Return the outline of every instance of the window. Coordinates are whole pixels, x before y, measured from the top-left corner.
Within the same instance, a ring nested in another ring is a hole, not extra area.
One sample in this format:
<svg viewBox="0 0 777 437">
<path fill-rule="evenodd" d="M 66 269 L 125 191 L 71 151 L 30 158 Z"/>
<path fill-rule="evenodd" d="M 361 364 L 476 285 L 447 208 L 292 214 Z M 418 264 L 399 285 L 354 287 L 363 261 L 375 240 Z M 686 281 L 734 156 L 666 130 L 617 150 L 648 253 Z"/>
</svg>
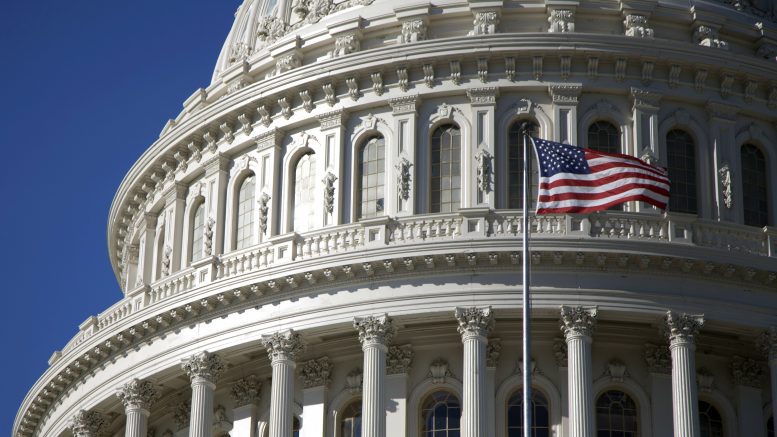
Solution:
<svg viewBox="0 0 777 437">
<path fill-rule="evenodd" d="M 347 406 L 343 411 L 340 437 L 361 437 L 361 424 L 362 404 L 362 400 L 356 400 Z"/>
<path fill-rule="evenodd" d="M 744 144 L 741 149 L 741 160 L 743 193 L 744 224 L 748 225 L 761 227 L 768 225 L 768 196 L 767 183 L 766 160 L 762 151 L 754 145 L 750 144 Z"/>
<path fill-rule="evenodd" d="M 545 396 L 540 392 L 533 388 L 532 393 L 531 407 L 532 413 L 532 437 L 550 437 L 551 433 L 549 420 L 549 405 Z M 523 390 L 519 389 L 509 398 L 507 406 L 507 437 L 523 437 Z"/>
<path fill-rule="evenodd" d="M 638 418 L 636 406 L 634 402 L 626 393 L 616 390 L 612 390 L 604 393 L 599 397 L 596 403 L 596 415 L 597 437 L 638 437 Z"/>
<path fill-rule="evenodd" d="M 461 409 L 459 400 L 451 393 L 444 391 L 438 391 L 428 396 L 424 402 L 421 413 L 422 419 L 422 437 L 460 437 L 460 425 Z"/>
<path fill-rule="evenodd" d="M 359 168 L 361 172 L 361 177 L 359 193 L 360 197 L 359 202 L 361 206 L 359 217 L 362 218 L 374 217 L 382 214 L 384 210 L 384 187 L 385 157 L 385 142 L 383 137 L 375 137 L 366 142 L 361 149 L 359 155 Z"/>
<path fill-rule="evenodd" d="M 461 136 L 459 128 L 453 125 L 446 125 L 438 128 L 434 131 L 431 141 L 431 212 L 453 212 L 459 210 L 461 190 L 461 173 L 460 164 Z"/>
<path fill-rule="evenodd" d="M 240 186 L 238 194 L 237 218 L 236 223 L 235 245 L 236 249 L 242 249 L 252 245 L 254 219 L 255 187 L 255 176 L 252 174 L 245 178 Z"/>
<path fill-rule="evenodd" d="M 620 138 L 618 130 L 613 124 L 605 121 L 598 121 L 592 124 L 591 124 L 588 130 L 588 148 L 601 152 L 608 153 L 622 153 L 621 149 Z"/>
<path fill-rule="evenodd" d="M 200 202 L 195 208 L 193 215 L 191 242 L 192 240 L 191 249 L 191 261 L 194 262 L 199 260 L 204 257 L 203 243 L 205 215 L 205 211 L 204 202 Z"/>
<path fill-rule="evenodd" d="M 666 144 L 669 176 L 671 183 L 671 194 L 669 198 L 669 211 L 697 214 L 696 158 L 695 153 L 695 143 L 690 134 L 682 130 L 675 129 L 668 132 L 666 136 Z"/>
<path fill-rule="evenodd" d="M 704 401 L 699 401 L 700 433 L 701 437 L 723 437 L 723 424 L 721 415 L 715 407 Z"/>
<path fill-rule="evenodd" d="M 523 207 L 523 139 L 520 129 L 522 124 L 526 120 L 517 121 L 511 125 L 508 134 L 508 208 L 514 208 L 519 209 Z M 538 189 L 538 171 L 532 145 L 528 142 L 529 152 L 529 168 L 531 173 L 530 192 L 531 205 L 536 204 Z M 536 138 L 539 132 L 537 124 L 529 121 L 529 131 L 532 136 Z"/>
<path fill-rule="evenodd" d="M 296 232 L 304 232 L 314 228 L 315 206 L 316 169 L 315 154 L 310 153 L 301 157 L 298 161 L 295 170 L 294 188 L 293 221 L 293 230 Z"/>
<path fill-rule="evenodd" d="M 770 417 L 767 422 L 767 437 L 775 437 L 774 426 L 774 417 Z"/>
</svg>

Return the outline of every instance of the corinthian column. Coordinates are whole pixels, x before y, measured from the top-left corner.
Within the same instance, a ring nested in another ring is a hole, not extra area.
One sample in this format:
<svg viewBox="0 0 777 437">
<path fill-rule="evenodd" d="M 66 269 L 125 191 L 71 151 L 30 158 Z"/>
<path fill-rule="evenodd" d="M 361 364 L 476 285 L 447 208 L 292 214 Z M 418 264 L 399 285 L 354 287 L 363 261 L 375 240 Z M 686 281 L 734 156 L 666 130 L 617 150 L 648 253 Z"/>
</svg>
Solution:
<svg viewBox="0 0 777 437">
<path fill-rule="evenodd" d="M 592 437 L 594 433 L 591 350 L 592 334 L 596 321 L 597 307 L 579 307 L 561 306 L 561 328 L 565 336 L 567 346 L 569 417 L 570 437 Z"/>
<path fill-rule="evenodd" d="M 74 437 L 98 437 L 101 430 L 105 422 L 105 417 L 99 412 L 85 410 L 81 409 L 72 418 L 70 422 L 69 427 Z"/>
<path fill-rule="evenodd" d="M 189 437 L 211 437 L 213 422 L 213 405 L 215 385 L 224 369 L 224 364 L 218 355 L 204 351 L 194 355 L 182 363 L 182 367 L 191 379 L 192 395 L 190 415 Z"/>
<path fill-rule="evenodd" d="M 148 418 L 150 414 L 150 408 L 153 404 L 160 396 L 159 391 L 148 381 L 142 381 L 136 378 L 124 385 L 117 391 L 116 395 L 125 407 L 126 420 L 125 437 L 147 437 Z"/>
<path fill-rule="evenodd" d="M 272 376 L 269 425 L 269 437 L 287 437 L 292 435 L 293 421 L 294 372 L 296 367 L 295 356 L 305 348 L 298 334 L 291 329 L 262 337 L 262 342 L 267 350 L 272 365 Z"/>
<path fill-rule="evenodd" d="M 760 343 L 763 352 L 767 355 L 770 374 L 771 385 L 772 415 L 777 421 L 777 327 L 773 326 L 762 335 Z"/>
<path fill-rule="evenodd" d="M 486 357 L 487 337 L 494 324 L 493 312 L 490 307 L 481 309 L 474 307 L 469 308 L 455 308 L 455 316 L 459 323 L 458 330 L 462 337 L 463 349 L 463 387 L 462 436 L 467 437 L 480 437 L 488 434 L 486 381 L 486 372 L 487 362 Z"/>
<path fill-rule="evenodd" d="M 705 321 L 702 315 L 678 314 L 668 310 L 665 321 L 666 334 L 669 339 L 672 363 L 672 393 L 674 433 L 674 437 L 700 437 L 700 426 L 698 410 L 698 401 L 695 366 L 695 337 Z"/>
<path fill-rule="evenodd" d="M 354 326 L 358 332 L 364 355 L 362 415 L 362 437 L 386 437 L 385 381 L 386 377 L 386 358 L 387 346 L 396 331 L 390 318 L 385 314 L 381 316 L 375 317 L 354 318 Z"/>
</svg>

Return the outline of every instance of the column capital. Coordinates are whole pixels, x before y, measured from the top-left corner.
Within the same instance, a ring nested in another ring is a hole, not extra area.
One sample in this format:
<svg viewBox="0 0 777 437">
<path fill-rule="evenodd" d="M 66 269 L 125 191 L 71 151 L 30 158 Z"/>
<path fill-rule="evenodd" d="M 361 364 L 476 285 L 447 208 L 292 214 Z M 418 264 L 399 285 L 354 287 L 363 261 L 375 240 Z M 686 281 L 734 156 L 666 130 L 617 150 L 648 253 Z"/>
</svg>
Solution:
<svg viewBox="0 0 777 437">
<path fill-rule="evenodd" d="M 263 336 L 261 341 L 265 348 L 272 363 L 282 360 L 289 360 L 294 361 L 298 353 L 300 353 L 304 350 L 305 346 L 301 339 L 300 334 L 290 329 L 278 332 L 272 334 Z"/>
<path fill-rule="evenodd" d="M 695 343 L 695 337 L 703 325 L 705 320 L 703 315 L 684 314 L 678 314 L 672 311 L 667 311 L 664 328 L 665 334 L 668 338 L 671 345 L 680 342 L 686 342 Z"/>
<path fill-rule="evenodd" d="M 769 361 L 777 361 L 777 326 L 772 326 L 761 334 L 758 340 L 757 344 L 759 348 L 767 357 Z"/>
<path fill-rule="evenodd" d="M 260 399 L 260 393 L 262 385 L 257 376 L 252 374 L 235 382 L 232 386 L 230 394 L 235 403 L 235 407 L 239 407 L 252 404 L 257 404 Z"/>
<path fill-rule="evenodd" d="M 458 332 L 462 335 L 462 339 L 472 336 L 477 336 L 485 338 L 494 327 L 494 317 L 492 307 L 481 308 L 473 307 L 457 307 L 454 314 L 459 323 L 458 328 Z"/>
<path fill-rule="evenodd" d="M 353 324 L 359 335 L 359 339 L 363 347 L 372 344 L 376 344 L 387 345 L 391 340 L 396 331 L 393 325 L 393 320 L 386 314 L 378 316 L 355 317 Z"/>
<path fill-rule="evenodd" d="M 387 364 L 386 366 L 387 374 L 408 374 L 414 357 L 414 352 L 410 344 L 400 345 L 402 346 L 393 345 L 389 347 L 386 358 Z"/>
<path fill-rule="evenodd" d="M 102 428 L 105 423 L 105 416 L 99 412 L 81 409 L 73 415 L 70 421 L 69 427 L 74 437 L 97 437 Z"/>
<path fill-rule="evenodd" d="M 307 361 L 302 365 L 301 374 L 305 388 L 320 387 L 318 386 L 328 387 L 331 380 L 330 376 L 333 366 L 327 357 L 325 356 L 320 358 Z"/>
<path fill-rule="evenodd" d="M 225 367 L 223 361 L 219 355 L 205 351 L 193 355 L 182 363 L 182 368 L 192 380 L 199 378 L 203 379 L 215 384 L 223 372 Z"/>
<path fill-rule="evenodd" d="M 561 315 L 560 317 L 561 329 L 567 339 L 576 336 L 580 336 L 591 337 L 596 323 L 597 311 L 597 307 L 571 306 L 562 306 L 560 311 Z"/>
<path fill-rule="evenodd" d="M 121 387 L 115 394 L 124 405 L 126 410 L 135 409 L 140 409 L 148 411 L 153 404 L 158 400 L 161 395 L 159 391 L 150 381 L 142 380 L 135 378 Z"/>
</svg>

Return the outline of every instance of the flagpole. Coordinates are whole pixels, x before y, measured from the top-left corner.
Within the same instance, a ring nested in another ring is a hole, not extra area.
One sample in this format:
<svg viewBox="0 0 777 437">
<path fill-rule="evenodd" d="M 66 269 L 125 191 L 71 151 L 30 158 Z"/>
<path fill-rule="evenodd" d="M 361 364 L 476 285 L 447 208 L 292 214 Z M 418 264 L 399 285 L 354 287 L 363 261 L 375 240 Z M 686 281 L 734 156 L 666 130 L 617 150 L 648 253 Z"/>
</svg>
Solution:
<svg viewBox="0 0 777 437">
<path fill-rule="evenodd" d="M 530 342 L 530 292 L 529 259 L 529 216 L 528 212 L 530 199 L 529 194 L 530 178 L 529 169 L 528 134 L 529 123 L 524 122 L 521 129 L 523 140 L 523 195 L 522 228 L 523 232 L 522 251 L 522 272 L 523 294 L 522 298 L 523 312 L 523 327 L 522 331 L 523 341 L 523 411 L 524 437 L 532 437 L 532 402 Z"/>
</svg>

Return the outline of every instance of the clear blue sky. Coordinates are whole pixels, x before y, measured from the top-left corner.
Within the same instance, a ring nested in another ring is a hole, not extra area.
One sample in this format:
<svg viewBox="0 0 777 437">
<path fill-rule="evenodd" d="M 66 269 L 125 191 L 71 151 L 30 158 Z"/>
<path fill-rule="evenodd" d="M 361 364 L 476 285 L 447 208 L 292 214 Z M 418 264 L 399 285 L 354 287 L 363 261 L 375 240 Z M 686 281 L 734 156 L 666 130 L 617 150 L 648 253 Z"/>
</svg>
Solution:
<svg viewBox="0 0 777 437">
<path fill-rule="evenodd" d="M 4 164 L 0 173 L 0 291 L 2 299 L 0 375 L 4 377 L 0 408 L 0 435 L 10 432 L 18 407 L 28 390 L 47 367 L 47 359 L 76 333 L 78 324 L 122 298 L 109 264 L 105 239 L 108 210 L 118 184 L 132 164 L 156 138 L 167 120 L 178 115 L 183 101 L 197 88 L 207 86 L 219 51 L 231 25 L 239 0 L 162 0 L 104 1 L 92 0 L 4 1 L 0 21 L 0 143 Z"/>
</svg>

